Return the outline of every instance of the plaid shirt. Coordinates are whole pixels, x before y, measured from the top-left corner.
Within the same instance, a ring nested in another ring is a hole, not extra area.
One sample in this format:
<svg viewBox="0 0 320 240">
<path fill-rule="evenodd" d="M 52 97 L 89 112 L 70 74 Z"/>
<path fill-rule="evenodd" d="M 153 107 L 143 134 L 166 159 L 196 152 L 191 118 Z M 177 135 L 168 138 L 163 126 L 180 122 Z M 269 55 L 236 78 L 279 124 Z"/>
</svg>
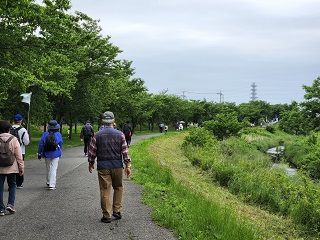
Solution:
<svg viewBox="0 0 320 240">
<path fill-rule="evenodd" d="M 124 134 L 120 131 L 117 130 L 110 126 L 106 126 L 103 130 L 97 132 L 92 139 L 89 146 L 88 155 L 88 163 L 94 164 L 97 157 L 97 170 L 104 169 L 123 168 L 123 162 L 126 164 L 132 161 L 129 156 L 128 149 Z"/>
</svg>

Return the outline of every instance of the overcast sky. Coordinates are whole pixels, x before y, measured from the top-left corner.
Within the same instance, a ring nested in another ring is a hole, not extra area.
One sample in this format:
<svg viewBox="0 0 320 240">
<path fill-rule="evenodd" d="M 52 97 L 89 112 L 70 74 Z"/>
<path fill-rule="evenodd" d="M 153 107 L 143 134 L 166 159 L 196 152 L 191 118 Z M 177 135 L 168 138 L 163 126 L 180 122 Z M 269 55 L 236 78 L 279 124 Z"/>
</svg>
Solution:
<svg viewBox="0 0 320 240">
<path fill-rule="evenodd" d="M 216 102 L 224 101 L 238 104 L 250 101 L 252 96 L 252 84 L 256 83 L 256 98 L 272 104 L 298 102 L 304 101 L 302 85 L 311 86 L 313 82 L 320 74 L 320 1 L 314 0 L 116 0 L 72 0 L 73 9 L 87 14 L 92 18 L 100 21 L 100 25 L 103 29 L 103 36 L 111 35 L 111 42 L 123 51 L 118 58 L 132 61 L 135 72 L 134 78 L 140 78 L 144 80 L 149 92 L 157 94 L 167 89 L 169 94 L 175 94 L 190 99 L 205 100 Z"/>
</svg>

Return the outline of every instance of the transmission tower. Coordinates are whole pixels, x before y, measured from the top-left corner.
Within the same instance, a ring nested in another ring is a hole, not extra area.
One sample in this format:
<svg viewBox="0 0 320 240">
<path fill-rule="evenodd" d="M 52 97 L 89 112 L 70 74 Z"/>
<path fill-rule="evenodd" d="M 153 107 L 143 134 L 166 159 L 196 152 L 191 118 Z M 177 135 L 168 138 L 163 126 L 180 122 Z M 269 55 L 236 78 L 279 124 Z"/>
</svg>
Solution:
<svg viewBox="0 0 320 240">
<path fill-rule="evenodd" d="M 251 86 L 251 100 L 254 101 L 258 99 L 257 94 L 257 87 L 256 89 L 257 86 L 254 82 Z"/>
</svg>

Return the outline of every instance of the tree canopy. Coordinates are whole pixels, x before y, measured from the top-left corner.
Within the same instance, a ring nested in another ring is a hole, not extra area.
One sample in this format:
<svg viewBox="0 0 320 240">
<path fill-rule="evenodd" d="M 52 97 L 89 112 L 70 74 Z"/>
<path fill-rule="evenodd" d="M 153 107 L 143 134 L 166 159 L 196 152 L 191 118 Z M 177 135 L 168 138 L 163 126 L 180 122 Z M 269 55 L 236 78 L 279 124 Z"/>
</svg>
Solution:
<svg viewBox="0 0 320 240">
<path fill-rule="evenodd" d="M 18 112 L 27 116 L 28 106 L 21 102 L 21 93 L 32 92 L 31 109 L 31 122 L 37 125 L 43 124 L 53 118 L 70 126 L 77 123 L 84 123 L 87 119 L 99 124 L 101 114 L 107 110 L 113 111 L 117 117 L 115 121 L 119 124 L 129 120 L 134 128 L 147 124 L 153 129 L 160 123 L 165 123 L 170 126 L 179 121 L 198 123 L 219 119 L 227 124 L 223 116 L 231 117 L 233 123 L 248 122 L 259 124 L 276 117 L 282 117 L 282 127 L 287 131 L 297 133 L 307 132 L 319 128 L 320 78 L 316 79 L 312 86 L 303 86 L 306 92 L 305 97 L 306 101 L 300 104 L 295 103 L 271 105 L 264 101 L 252 101 L 238 105 L 234 103 L 215 103 L 204 100 L 186 100 L 174 95 L 169 95 L 165 89 L 158 94 L 150 94 L 142 78 L 133 78 L 135 73 L 131 61 L 118 58 L 122 51 L 119 47 L 112 44 L 110 36 L 102 36 L 102 30 L 98 21 L 81 12 L 70 13 L 71 5 L 71 0 L 43 0 L 42 4 L 38 4 L 35 0 L 21 0 L 17 1 L 3 1 L 0 7 L 0 78 L 0 115 L 2 119 L 11 119 L 14 114 Z M 214 126 L 222 127 L 217 122 L 213 122 Z"/>
</svg>

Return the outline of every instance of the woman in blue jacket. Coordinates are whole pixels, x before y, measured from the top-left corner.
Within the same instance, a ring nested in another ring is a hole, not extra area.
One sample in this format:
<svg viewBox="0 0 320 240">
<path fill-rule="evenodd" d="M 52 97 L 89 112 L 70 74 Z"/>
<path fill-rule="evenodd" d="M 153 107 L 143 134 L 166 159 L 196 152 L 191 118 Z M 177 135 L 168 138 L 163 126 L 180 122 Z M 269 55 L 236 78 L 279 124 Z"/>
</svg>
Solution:
<svg viewBox="0 0 320 240">
<path fill-rule="evenodd" d="M 38 159 L 44 158 L 46 165 L 46 183 L 49 190 L 56 190 L 56 176 L 58 165 L 58 161 L 62 154 L 62 147 L 63 143 L 62 136 L 59 131 L 60 127 L 56 120 L 50 120 L 47 132 L 44 132 L 40 140 L 38 147 Z"/>
</svg>

